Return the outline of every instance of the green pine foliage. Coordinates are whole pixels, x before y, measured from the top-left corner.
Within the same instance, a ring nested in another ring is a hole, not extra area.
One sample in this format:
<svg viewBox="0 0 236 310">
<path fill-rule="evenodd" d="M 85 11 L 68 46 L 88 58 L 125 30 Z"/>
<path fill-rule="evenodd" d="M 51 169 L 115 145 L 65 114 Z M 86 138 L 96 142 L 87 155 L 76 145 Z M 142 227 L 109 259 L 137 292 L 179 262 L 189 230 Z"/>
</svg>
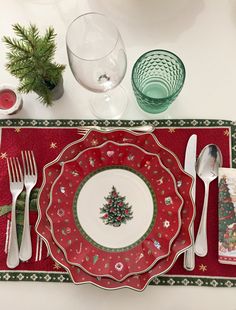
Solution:
<svg viewBox="0 0 236 310">
<path fill-rule="evenodd" d="M 119 227 L 122 223 L 125 224 L 130 220 L 133 218 L 132 206 L 129 206 L 129 203 L 125 202 L 125 197 L 119 195 L 119 192 L 117 192 L 115 187 L 113 186 L 111 191 L 107 197 L 105 197 L 106 202 L 100 210 L 100 213 L 103 214 L 101 218 L 106 225 L 111 225 L 115 227 Z"/>
<path fill-rule="evenodd" d="M 16 216 L 17 232 L 18 244 L 22 243 L 21 242 L 23 230 L 24 218 L 25 201 L 26 197 L 26 191 L 22 191 L 17 200 L 16 205 Z M 37 206 L 38 194 L 39 190 L 38 188 L 34 188 L 31 193 L 30 198 L 30 212 L 37 212 Z M 12 209 L 12 205 L 5 205 L 0 207 L 0 217 L 5 216 L 10 213 Z"/>
<path fill-rule="evenodd" d="M 55 39 L 56 35 L 54 29 L 50 26 L 46 31 L 44 36 L 40 36 L 38 28 L 32 24 L 27 28 L 15 23 L 13 27 L 14 32 L 18 38 L 12 38 L 5 36 L 3 37 L 3 41 L 9 49 L 7 56 L 8 62 L 5 66 L 9 72 L 20 80 L 19 91 L 23 93 L 28 93 L 32 91 L 37 93 L 41 102 L 47 105 L 52 105 L 52 96 L 51 91 L 58 83 L 62 77 L 62 73 L 66 66 L 58 64 L 53 61 L 56 49 Z"/>
</svg>

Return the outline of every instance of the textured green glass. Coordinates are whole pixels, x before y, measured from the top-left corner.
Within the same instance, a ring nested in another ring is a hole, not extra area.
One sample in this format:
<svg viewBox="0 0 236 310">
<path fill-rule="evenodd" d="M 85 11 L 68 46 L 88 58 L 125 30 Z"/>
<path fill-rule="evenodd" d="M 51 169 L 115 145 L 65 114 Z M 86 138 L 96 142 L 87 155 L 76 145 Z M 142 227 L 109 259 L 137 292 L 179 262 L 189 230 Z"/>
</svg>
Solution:
<svg viewBox="0 0 236 310">
<path fill-rule="evenodd" d="M 180 58 L 171 52 L 164 50 L 152 50 L 142 55 L 136 62 L 133 67 L 132 74 L 132 86 L 139 106 L 145 111 L 151 113 L 159 113 L 165 111 L 176 98 L 180 92 L 183 86 L 185 78 L 185 68 L 183 63 Z"/>
</svg>

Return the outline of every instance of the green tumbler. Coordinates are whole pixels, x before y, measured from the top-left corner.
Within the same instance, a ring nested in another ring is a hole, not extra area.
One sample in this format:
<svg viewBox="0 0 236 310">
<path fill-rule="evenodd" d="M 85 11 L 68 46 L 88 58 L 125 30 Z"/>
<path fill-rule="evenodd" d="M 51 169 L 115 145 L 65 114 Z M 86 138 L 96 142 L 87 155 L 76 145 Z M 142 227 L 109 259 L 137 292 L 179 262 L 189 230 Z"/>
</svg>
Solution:
<svg viewBox="0 0 236 310">
<path fill-rule="evenodd" d="M 146 112 L 156 114 L 165 111 L 176 98 L 182 89 L 185 79 L 185 68 L 183 63 L 179 57 L 170 51 L 164 50 L 153 50 L 147 52 L 138 58 L 133 67 L 132 74 L 132 86 L 139 106 Z"/>
</svg>

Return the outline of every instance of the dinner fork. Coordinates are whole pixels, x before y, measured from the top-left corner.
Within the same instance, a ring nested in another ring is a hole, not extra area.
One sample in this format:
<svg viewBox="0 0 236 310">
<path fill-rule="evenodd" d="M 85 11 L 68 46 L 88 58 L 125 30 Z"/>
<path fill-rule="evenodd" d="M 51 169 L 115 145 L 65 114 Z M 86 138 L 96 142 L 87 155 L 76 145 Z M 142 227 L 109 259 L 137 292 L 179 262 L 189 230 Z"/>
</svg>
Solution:
<svg viewBox="0 0 236 310">
<path fill-rule="evenodd" d="M 19 256 L 22 261 L 26 261 L 30 259 L 32 255 L 32 247 L 30 230 L 29 213 L 30 195 L 31 191 L 36 184 L 37 180 L 37 170 L 35 158 L 33 152 L 33 151 L 21 151 L 23 165 L 24 173 L 24 183 L 26 190 L 25 206 L 24 213 L 24 221 L 22 237 Z"/>
<path fill-rule="evenodd" d="M 129 131 L 146 132 L 153 132 L 155 128 L 152 124 L 148 124 L 146 125 L 137 126 L 129 127 L 111 127 L 93 126 L 87 126 L 79 127 L 78 130 L 78 134 L 80 134 L 85 135 L 89 130 L 94 129 L 99 130 L 104 132 L 108 132 L 115 129 L 125 129 Z"/>
<path fill-rule="evenodd" d="M 17 236 L 16 221 L 16 202 L 19 195 L 22 191 L 24 186 L 23 183 L 23 176 L 20 164 L 18 158 L 9 158 L 8 160 L 7 158 L 7 163 L 9 178 L 10 187 L 10 191 L 12 195 L 12 202 L 11 221 L 10 232 L 9 243 L 8 248 L 7 259 L 6 263 L 9 268 L 15 268 L 19 263 L 19 252 Z"/>
</svg>

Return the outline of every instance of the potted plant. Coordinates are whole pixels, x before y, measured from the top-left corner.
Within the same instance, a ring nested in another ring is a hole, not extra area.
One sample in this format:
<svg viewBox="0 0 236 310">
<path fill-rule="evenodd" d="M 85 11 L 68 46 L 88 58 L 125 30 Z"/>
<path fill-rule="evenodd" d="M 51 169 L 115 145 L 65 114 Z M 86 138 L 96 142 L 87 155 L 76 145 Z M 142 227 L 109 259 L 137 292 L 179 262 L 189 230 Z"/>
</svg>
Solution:
<svg viewBox="0 0 236 310">
<path fill-rule="evenodd" d="M 32 91 L 37 93 L 41 102 L 48 106 L 52 104 L 52 101 L 60 98 L 64 93 L 63 84 L 62 73 L 66 66 L 58 64 L 53 61 L 56 49 L 55 37 L 56 35 L 53 28 L 49 27 L 46 31 L 44 36 L 40 36 L 38 28 L 32 24 L 27 28 L 17 24 L 13 25 L 13 29 L 18 38 L 11 38 L 4 35 L 3 39 L 10 51 L 7 54 L 8 64 L 7 62 L 6 67 L 9 72 L 20 80 L 20 84 L 18 90 L 23 93 L 28 93 Z"/>
</svg>

